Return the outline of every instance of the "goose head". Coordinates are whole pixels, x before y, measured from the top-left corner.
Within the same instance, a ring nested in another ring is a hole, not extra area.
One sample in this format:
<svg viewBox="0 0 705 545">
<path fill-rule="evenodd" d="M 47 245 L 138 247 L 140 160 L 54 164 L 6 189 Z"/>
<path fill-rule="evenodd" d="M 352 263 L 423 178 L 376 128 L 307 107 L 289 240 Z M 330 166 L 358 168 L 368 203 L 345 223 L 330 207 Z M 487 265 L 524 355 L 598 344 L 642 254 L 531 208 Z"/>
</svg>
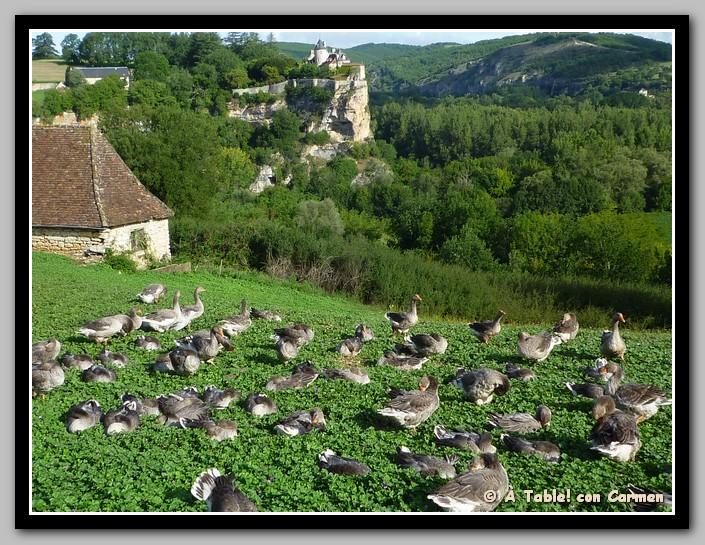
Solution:
<svg viewBox="0 0 705 545">
<path fill-rule="evenodd" d="M 536 410 L 536 420 L 541 423 L 541 426 L 545 428 L 549 427 L 552 416 L 550 409 L 544 405 L 539 405 Z"/>
<path fill-rule="evenodd" d="M 616 406 L 614 400 L 611 396 L 606 395 L 600 397 L 596 400 L 592 409 L 592 415 L 595 420 L 599 420 L 603 416 L 610 414 L 616 410 Z"/>
</svg>

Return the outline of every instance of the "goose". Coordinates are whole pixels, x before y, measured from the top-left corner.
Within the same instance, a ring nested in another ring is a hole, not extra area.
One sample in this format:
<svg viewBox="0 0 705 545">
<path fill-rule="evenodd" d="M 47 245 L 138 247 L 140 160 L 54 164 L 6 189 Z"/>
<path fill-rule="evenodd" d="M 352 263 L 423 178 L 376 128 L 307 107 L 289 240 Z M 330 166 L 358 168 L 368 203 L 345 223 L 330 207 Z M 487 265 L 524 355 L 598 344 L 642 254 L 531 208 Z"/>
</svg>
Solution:
<svg viewBox="0 0 705 545">
<path fill-rule="evenodd" d="M 431 334 L 418 334 L 405 337 L 405 344 L 396 344 L 395 349 L 397 353 L 420 357 L 427 357 L 438 354 L 442 354 L 446 351 L 448 344 L 447 339 L 436 333 Z"/>
<path fill-rule="evenodd" d="M 136 295 L 136 298 L 146 304 L 157 303 L 162 296 L 166 294 L 167 288 L 161 284 L 155 283 L 149 285 L 142 290 L 142 292 Z"/>
<path fill-rule="evenodd" d="M 667 398 L 662 390 L 652 385 L 646 384 L 620 384 L 624 376 L 624 371 L 619 367 L 609 379 L 605 388 L 605 394 L 612 396 L 618 408 L 633 414 L 636 416 L 637 423 L 641 423 L 655 415 L 660 407 L 672 404 L 672 400 Z M 606 365 L 602 369 L 607 373 Z"/>
<path fill-rule="evenodd" d="M 619 332 L 619 322 L 623 323 L 626 321 L 620 312 L 613 314 L 611 330 L 604 330 L 601 336 L 601 353 L 606 357 L 618 357 L 624 362 L 624 354 L 626 350 L 626 345 Z"/>
<path fill-rule="evenodd" d="M 218 323 L 228 337 L 236 336 L 245 331 L 250 327 L 252 322 L 250 316 L 250 312 L 245 299 L 241 300 L 240 314 L 236 314 L 224 319 Z"/>
<path fill-rule="evenodd" d="M 443 446 L 447 446 L 471 451 L 476 454 L 487 453 L 496 453 L 496 448 L 492 443 L 492 435 L 487 432 L 479 434 L 471 431 L 459 430 L 447 431 L 446 428 L 437 424 L 434 428 L 434 435 L 436 444 Z"/>
<path fill-rule="evenodd" d="M 82 403 L 72 406 L 68 413 L 66 425 L 69 432 L 76 433 L 93 427 L 99 423 L 104 416 L 98 400 L 92 399 Z"/>
<path fill-rule="evenodd" d="M 151 330 L 159 332 L 163 332 L 168 330 L 173 325 L 181 318 L 181 308 L 179 304 L 180 291 L 176 290 L 174 294 L 173 301 L 171 309 L 162 309 L 146 315 L 142 320 L 141 328 L 147 330 Z"/>
<path fill-rule="evenodd" d="M 584 368 L 584 374 L 590 378 L 604 382 L 607 382 L 618 369 L 621 369 L 619 365 L 603 358 L 597 358 L 595 361 L 594 366 Z"/>
<path fill-rule="evenodd" d="M 156 337 L 150 336 L 146 336 L 142 335 L 137 338 L 134 343 L 136 347 L 141 348 L 148 351 L 153 351 L 160 350 L 162 346 L 160 341 Z"/>
<path fill-rule="evenodd" d="M 332 449 L 326 449 L 318 456 L 318 466 L 332 473 L 348 475 L 366 475 L 371 472 L 369 466 L 365 464 L 350 458 L 339 457 Z"/>
<path fill-rule="evenodd" d="M 550 409 L 544 405 L 539 405 L 536 409 L 535 417 L 527 413 L 516 413 L 501 415 L 492 412 L 488 419 L 489 426 L 503 429 L 507 431 L 523 434 L 535 432 L 545 427 L 549 427 L 552 415 Z"/>
<path fill-rule="evenodd" d="M 323 372 L 324 377 L 328 379 L 342 379 L 361 384 L 366 384 L 370 383 L 370 378 L 365 369 L 356 367 L 351 368 L 333 369 L 332 368 L 324 369 Z"/>
<path fill-rule="evenodd" d="M 218 355 L 223 348 L 223 341 L 231 346 L 229 341 L 225 338 L 223 329 L 218 325 L 211 328 L 207 336 L 200 332 L 174 341 L 177 346 L 181 348 L 191 350 L 197 353 L 200 358 L 205 361 L 210 362 Z"/>
<path fill-rule="evenodd" d="M 506 375 L 510 378 L 518 379 L 524 381 L 529 381 L 535 379 L 535 374 L 531 369 L 525 368 L 519 368 L 514 364 L 512 362 L 508 362 L 506 366 Z"/>
<path fill-rule="evenodd" d="M 262 417 L 277 412 L 278 408 L 275 402 L 265 394 L 257 393 L 251 393 L 245 401 L 245 409 L 255 416 Z"/>
<path fill-rule="evenodd" d="M 181 376 L 190 376 L 196 373 L 200 367 L 201 363 L 201 359 L 198 353 L 188 348 L 178 347 L 167 353 L 174 373 Z"/>
<path fill-rule="evenodd" d="M 440 488 L 434 493 L 426 497 L 446 511 L 457 512 L 487 512 L 494 511 L 509 490 L 509 482 L 507 473 L 496 454 L 480 454 L 469 464 L 469 471 L 462 474 Z"/>
<path fill-rule="evenodd" d="M 504 395 L 510 388 L 509 378 L 501 372 L 487 368 L 480 368 L 476 370 L 467 371 L 463 368 L 456 370 L 456 378 L 450 382 L 463 390 L 466 398 L 477 405 L 483 405 L 489 403 L 494 399 L 494 395 Z"/>
<path fill-rule="evenodd" d="M 139 323 L 138 328 L 143 324 L 143 320 L 139 315 L 139 308 L 133 307 L 130 311 L 129 315 L 122 314 L 104 317 L 97 320 L 87 322 L 78 330 L 78 334 L 83 336 L 98 343 L 107 343 L 111 336 L 118 335 L 124 336 L 136 329 L 135 325 Z"/>
<path fill-rule="evenodd" d="M 453 464 L 457 463 L 459 459 L 458 455 L 447 456 L 445 460 L 434 456 L 426 455 L 414 454 L 405 446 L 397 447 L 397 455 L 395 461 L 399 466 L 416 470 L 424 476 L 437 476 L 447 479 L 451 479 L 456 477 L 456 471 Z"/>
<path fill-rule="evenodd" d="M 282 319 L 280 315 L 274 312 L 267 310 L 259 310 L 252 308 L 250 312 L 252 318 L 268 320 L 269 321 L 281 321 Z"/>
<path fill-rule="evenodd" d="M 438 382 L 436 378 L 432 376 L 422 377 L 422 381 L 426 380 L 429 385 L 425 388 L 408 392 L 393 398 L 388 404 L 377 412 L 396 421 L 401 427 L 413 429 L 429 418 L 439 408 L 438 386 Z"/>
<path fill-rule="evenodd" d="M 561 454 L 559 447 L 552 443 L 547 441 L 530 441 L 524 438 L 501 433 L 499 438 L 507 448 L 511 451 L 529 455 L 535 455 L 540 457 L 549 462 L 559 462 Z"/>
<path fill-rule="evenodd" d="M 392 329 L 392 333 L 395 334 L 398 332 L 405 333 L 418 322 L 417 307 L 417 302 L 421 302 L 422 298 L 416 293 L 411 299 L 411 309 L 407 312 L 388 312 L 383 316 L 390 322 Z"/>
<path fill-rule="evenodd" d="M 181 317 L 168 329 L 175 330 L 181 330 L 188 326 L 193 321 L 200 317 L 204 312 L 204 306 L 202 301 L 200 298 L 200 293 L 207 291 L 201 287 L 197 287 L 194 291 L 194 297 L 195 305 L 186 305 L 181 308 Z"/>
<path fill-rule="evenodd" d="M 229 420 L 223 420 L 215 421 L 211 419 L 201 420 L 189 420 L 182 417 L 179 422 L 182 428 L 194 428 L 205 429 L 207 437 L 219 442 L 224 440 L 231 439 L 238 436 L 237 424 L 233 421 Z"/>
<path fill-rule="evenodd" d="M 65 376 L 62 367 L 57 363 L 53 361 L 48 361 L 32 365 L 32 389 L 33 397 L 39 394 L 43 395 L 56 388 L 64 384 Z"/>
<path fill-rule="evenodd" d="M 295 341 L 288 338 L 282 338 L 277 341 L 275 348 L 277 352 L 277 356 L 280 361 L 285 362 L 295 358 L 298 356 L 299 349 Z"/>
<path fill-rule="evenodd" d="M 103 364 L 112 365 L 119 368 L 123 368 L 127 366 L 128 362 L 128 358 L 123 354 L 109 351 L 104 348 L 98 356 L 98 360 Z"/>
<path fill-rule="evenodd" d="M 213 385 L 206 386 L 206 388 L 202 396 L 202 400 L 214 409 L 227 409 L 231 402 L 239 400 L 241 397 L 241 393 L 235 389 L 229 388 L 222 390 Z"/>
<path fill-rule="evenodd" d="M 477 339 L 486 344 L 501 331 L 501 320 L 506 314 L 503 310 L 499 310 L 494 320 L 488 320 L 478 321 L 467 324 L 471 332 Z"/>
<path fill-rule="evenodd" d="M 337 345 L 336 350 L 338 352 L 344 357 L 353 357 L 358 355 L 362 348 L 365 342 L 368 342 L 374 339 L 374 334 L 371 328 L 361 322 L 356 328 L 355 335 L 354 337 L 345 339 Z"/>
<path fill-rule="evenodd" d="M 201 501 L 205 501 L 209 512 L 256 512 L 258 507 L 249 499 L 235 486 L 233 474 L 222 476 L 215 467 L 201 473 L 192 486 L 191 493 L 195 498 Z"/>
<path fill-rule="evenodd" d="M 85 382 L 98 382 L 103 383 L 114 382 L 117 378 L 116 373 L 112 370 L 100 365 L 95 364 L 82 372 L 82 380 Z"/>
<path fill-rule="evenodd" d="M 567 382 L 565 384 L 568 390 L 574 395 L 578 395 L 593 399 L 597 399 L 605 394 L 605 388 L 597 384 L 589 383 L 579 384 Z"/>
<path fill-rule="evenodd" d="M 139 415 L 136 410 L 136 406 L 134 402 L 125 402 L 121 408 L 110 411 L 104 416 L 104 423 L 106 434 L 111 435 L 130 432 L 137 428 L 140 424 Z"/>
<path fill-rule="evenodd" d="M 377 365 L 388 365 L 404 371 L 419 370 L 426 361 L 428 361 L 428 357 L 421 358 L 413 356 L 405 356 L 397 354 L 392 351 L 385 351 L 383 356 L 377 361 Z"/>
<path fill-rule="evenodd" d="M 592 412 L 596 422 L 588 438 L 591 442 L 591 448 L 612 460 L 621 462 L 634 461 L 637 453 L 641 446 L 640 435 L 637 424 L 636 417 L 632 414 L 617 409 L 613 398 L 609 396 L 602 396 L 595 401 Z"/>
<path fill-rule="evenodd" d="M 319 408 L 315 408 L 309 411 L 299 411 L 292 414 L 274 427 L 275 433 L 290 436 L 304 435 L 316 430 L 324 431 L 326 428 L 326 423 L 323 411 Z"/>
<path fill-rule="evenodd" d="M 308 326 L 301 323 L 297 323 L 292 326 L 284 328 L 278 328 L 274 330 L 274 335 L 271 337 L 277 342 L 284 340 L 293 341 L 297 347 L 301 347 L 312 341 L 315 335 L 314 331 Z"/>
<path fill-rule="evenodd" d="M 319 375 L 318 371 L 310 361 L 295 366 L 292 376 L 287 377 L 281 376 L 272 377 L 265 386 L 267 390 L 299 389 L 310 385 Z"/>
<path fill-rule="evenodd" d="M 170 395 L 157 397 L 160 411 L 162 415 L 157 421 L 162 424 L 183 427 L 183 421 L 204 421 L 211 418 L 211 409 L 207 404 L 197 397 L 186 397 L 176 394 L 168 394 Z"/>
<path fill-rule="evenodd" d="M 50 361 L 55 360 L 59 353 L 62 345 L 58 339 L 52 338 L 52 339 L 37 342 L 32 345 L 32 364 L 39 363 L 44 363 Z"/>
<path fill-rule="evenodd" d="M 61 360 L 61 364 L 68 369 L 73 368 L 84 370 L 88 369 L 95 364 L 95 363 L 91 356 L 87 354 L 82 354 L 76 355 L 71 353 L 67 353 L 62 356 Z"/>
<path fill-rule="evenodd" d="M 522 357 L 540 362 L 546 359 L 556 345 L 561 344 L 562 341 L 558 335 L 546 332 L 542 332 L 535 335 L 530 335 L 525 332 L 518 332 L 518 338 L 517 351 Z"/>
<path fill-rule="evenodd" d="M 423 376 L 419 381 L 418 386 L 418 390 L 406 390 L 398 388 L 388 388 L 388 398 L 393 399 L 420 391 L 423 392 L 427 390 L 430 384 L 430 376 Z"/>
<path fill-rule="evenodd" d="M 135 396 L 128 394 L 121 395 L 121 400 L 125 403 L 134 402 L 135 411 L 141 416 L 145 415 L 152 416 L 159 416 L 161 413 L 156 398 L 143 398 L 141 399 Z"/>
<path fill-rule="evenodd" d="M 552 331 L 554 334 L 558 335 L 563 343 L 564 343 L 575 338 L 579 329 L 579 324 L 576 315 L 573 313 L 564 313 L 562 319 L 556 323 Z"/>
</svg>

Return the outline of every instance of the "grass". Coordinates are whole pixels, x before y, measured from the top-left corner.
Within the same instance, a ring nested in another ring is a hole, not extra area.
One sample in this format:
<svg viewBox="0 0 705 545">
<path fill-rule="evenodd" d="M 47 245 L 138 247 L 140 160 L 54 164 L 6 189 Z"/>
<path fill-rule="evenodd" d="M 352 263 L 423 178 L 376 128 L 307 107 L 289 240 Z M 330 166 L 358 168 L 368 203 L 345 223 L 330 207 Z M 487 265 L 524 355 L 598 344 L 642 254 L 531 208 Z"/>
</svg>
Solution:
<svg viewBox="0 0 705 545">
<path fill-rule="evenodd" d="M 187 305 L 196 286 L 204 287 L 205 314 L 195 322 L 192 329 L 204 328 L 237 311 L 244 296 L 252 306 L 279 311 L 287 324 L 302 320 L 315 330 L 315 338 L 290 365 L 277 361 L 271 339 L 273 323 L 255 320 L 249 330 L 235 340 L 236 350 L 219 355 L 213 364 L 205 364 L 193 378 L 149 374 L 157 353 L 137 351 L 133 344 L 136 334 L 110 341 L 110 349 L 127 355 L 131 364 L 117 371 L 118 380 L 111 384 L 83 383 L 78 370 L 67 370 L 65 385 L 32 402 L 32 503 L 34 511 L 206 511 L 205 502 L 197 502 L 188 492 L 197 474 L 211 467 L 235 474 L 238 486 L 264 511 L 438 511 L 426 497 L 445 482 L 394 465 L 395 449 L 403 444 L 415 452 L 443 456 L 455 450 L 436 446 L 432 439 L 434 424 L 480 430 L 491 412 L 534 411 L 536 404 L 546 403 L 554 413 L 551 427 L 535 436 L 558 443 L 564 455 L 557 465 L 511 453 L 498 444 L 498 454 L 507 471 L 517 500 L 500 504 L 498 511 L 630 511 L 629 505 L 607 502 L 606 493 L 631 484 L 670 492 L 672 478 L 661 469 L 672 462 L 671 407 L 665 407 L 640 427 L 643 444 L 635 463 L 621 464 L 600 458 L 588 449 L 587 438 L 592 426 L 589 401 L 571 396 L 562 383 L 582 380 L 581 368 L 592 363 L 598 353 L 600 330 L 585 329 L 569 344 L 559 346 L 547 360 L 533 366 L 538 378 L 531 383 L 513 383 L 508 393 L 482 408 L 464 402 L 461 391 L 445 383 L 459 366 L 503 369 L 508 361 L 518 362 L 515 337 L 519 330 L 538 331 L 541 327 L 508 323 L 489 346 L 475 342 L 461 323 L 430 322 L 420 303 L 420 321 L 414 332 L 439 332 L 450 340 L 447 353 L 429 360 L 422 371 L 406 372 L 374 365 L 378 358 L 393 343 L 383 309 L 363 305 L 350 299 L 329 296 L 314 287 L 275 280 L 252 272 L 220 277 L 209 273 L 119 273 L 104 265 L 80 266 L 62 257 L 35 252 L 32 265 L 32 342 L 56 336 L 62 343 L 62 353 L 86 351 L 95 357 L 101 348 L 76 336 L 75 331 L 87 320 L 128 310 L 138 292 L 151 281 L 168 285 L 170 299 L 157 307 L 169 307 L 171 293 L 180 288 Z M 372 383 L 361 385 L 319 378 L 307 389 L 271 392 L 280 412 L 258 420 L 236 404 L 214 416 L 237 421 L 240 436 L 224 443 L 211 442 L 202 431 L 162 427 L 147 416 L 133 433 L 107 437 L 101 425 L 76 435 L 65 431 L 65 417 L 70 406 L 94 397 L 106 411 L 119 406 L 122 393 L 153 397 L 193 385 L 201 390 L 209 384 L 234 387 L 244 394 L 262 390 L 271 376 L 289 374 L 294 364 L 309 359 L 319 368 L 343 366 L 332 348 L 362 320 L 373 328 L 377 338 L 365 346 L 356 363 L 367 367 Z M 386 403 L 388 387 L 414 389 L 423 374 L 440 378 L 440 409 L 415 432 L 381 427 L 375 411 Z M 671 334 L 667 332 L 637 332 L 623 329 L 628 351 L 624 367 L 629 381 L 651 383 L 671 392 Z M 273 434 L 272 427 L 291 412 L 321 406 L 329 426 L 326 432 L 291 438 Z M 372 470 L 365 478 L 333 475 L 317 467 L 317 455 L 326 448 L 368 464 Z M 527 502 L 523 490 L 545 490 L 571 488 L 574 501 L 568 504 Z M 603 493 L 601 503 L 576 503 L 576 493 Z M 165 347 L 187 332 L 156 333 Z M 461 473 L 471 458 L 468 452 L 457 451 L 461 461 L 455 466 Z M 141 305 L 148 313 L 156 305 Z"/>
<path fill-rule="evenodd" d="M 46 92 L 46 90 L 38 90 L 32 92 L 32 112 L 39 112 L 43 103 Z"/>
<path fill-rule="evenodd" d="M 45 59 L 41 60 L 32 60 L 32 83 L 39 83 L 60 82 L 64 80 L 67 64 L 62 60 L 50 60 Z"/>
</svg>

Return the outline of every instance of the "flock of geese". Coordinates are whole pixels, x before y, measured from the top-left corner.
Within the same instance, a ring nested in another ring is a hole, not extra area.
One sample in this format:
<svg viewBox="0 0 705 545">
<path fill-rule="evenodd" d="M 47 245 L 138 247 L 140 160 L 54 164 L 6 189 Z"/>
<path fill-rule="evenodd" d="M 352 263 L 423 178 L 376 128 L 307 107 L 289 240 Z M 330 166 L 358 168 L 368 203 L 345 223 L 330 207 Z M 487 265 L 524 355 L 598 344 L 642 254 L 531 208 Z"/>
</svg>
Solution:
<svg viewBox="0 0 705 545">
<path fill-rule="evenodd" d="M 660 406 L 672 403 L 659 388 L 646 384 L 623 383 L 624 370 L 606 357 L 623 359 L 627 348 L 618 328 L 625 320 L 621 313 L 615 313 L 610 328 L 601 334 L 601 357 L 584 373 L 596 382 L 565 385 L 571 393 L 593 399 L 592 415 L 596 421 L 589 437 L 591 448 L 617 462 L 633 461 L 641 446 L 638 424 L 654 415 Z M 433 429 L 436 444 L 472 452 L 475 456 L 465 472 L 456 475 L 457 456 L 438 457 L 413 453 L 403 445 L 397 448 L 396 464 L 451 480 L 427 497 L 446 511 L 494 511 L 509 490 L 509 477 L 498 456 L 490 432 L 450 431 L 439 425 Z M 221 441 L 238 436 L 236 422 L 212 419 L 213 412 L 243 398 L 239 391 L 208 386 L 202 394 L 192 387 L 153 399 L 124 395 L 122 407 L 105 412 L 94 398 L 70 408 L 66 424 L 69 432 L 80 432 L 103 422 L 107 435 L 128 432 L 139 426 L 141 416 L 154 415 L 165 425 L 203 429 L 211 439 Z M 224 318 L 215 325 L 175 340 L 176 347 L 157 356 L 152 370 L 186 376 L 195 374 L 203 362 L 212 362 L 222 350 L 233 350 L 232 338 L 248 330 L 254 318 L 280 322 L 282 317 L 272 311 L 252 309 L 242 299 L 239 313 Z M 32 395 L 44 395 L 64 383 L 64 369 L 80 368 L 83 381 L 111 382 L 117 378 L 114 369 L 127 366 L 126 356 L 103 349 L 95 363 L 89 355 L 66 354 L 57 362 L 61 344 L 56 338 L 35 343 L 32 348 Z M 194 290 L 194 304 L 181 306 L 179 291 L 174 292 L 172 306 L 143 316 L 136 306 L 127 313 L 105 317 L 85 323 L 77 332 L 89 340 L 107 345 L 110 339 L 140 330 L 159 333 L 171 330 L 183 330 L 204 313 L 200 286 Z M 491 414 L 487 423 L 488 429 L 501 429 L 500 441 L 508 450 L 540 457 L 549 462 L 558 462 L 562 453 L 557 445 L 524 437 L 551 425 L 551 409 L 539 404 L 535 413 Z M 389 401 L 376 412 L 401 428 L 414 429 L 426 421 L 439 407 L 438 378 L 424 375 L 416 390 L 389 389 Z M 534 371 L 507 363 L 506 374 L 489 368 L 458 369 L 451 383 L 462 390 L 467 401 L 481 406 L 510 390 L 510 379 L 528 381 L 535 378 Z M 209 511 L 256 511 L 258 507 L 237 488 L 233 475 L 222 475 L 216 467 L 199 474 L 191 489 L 192 496 L 207 503 Z M 407 335 L 376 362 L 402 370 L 419 370 L 429 358 L 445 353 L 449 342 L 438 333 Z M 518 332 L 517 351 L 521 357 L 538 363 L 546 359 L 555 346 L 574 340 L 580 328 L 575 314 L 568 313 L 550 330 L 534 335 Z M 297 357 L 301 348 L 314 339 L 314 331 L 305 324 L 300 323 L 274 329 L 272 337 L 278 360 L 285 362 Z M 320 408 L 292 413 L 273 428 L 275 433 L 295 436 L 326 429 L 325 416 Z M 321 374 L 310 361 L 296 365 L 291 375 L 272 377 L 266 385 L 268 391 L 307 387 Z M 368 465 L 326 449 L 318 458 L 318 466 L 332 473 L 363 476 L 371 471 Z M 386 312 L 393 336 L 407 334 L 418 321 L 417 303 L 423 299 L 414 294 L 408 312 Z M 367 325 L 359 324 L 353 336 L 340 342 L 335 349 L 346 361 L 357 356 L 374 335 Z M 504 312 L 500 310 L 494 319 L 468 323 L 469 332 L 485 345 L 500 333 Z M 277 412 L 276 403 L 263 392 L 254 392 L 244 399 L 245 410 L 259 417 Z M 323 377 L 365 384 L 371 380 L 363 368 L 347 366 L 341 369 L 323 369 Z M 136 298 L 146 304 L 156 304 L 168 291 L 163 284 L 150 284 Z M 163 349 L 158 337 L 141 335 L 135 339 L 135 347 L 156 352 Z"/>
</svg>

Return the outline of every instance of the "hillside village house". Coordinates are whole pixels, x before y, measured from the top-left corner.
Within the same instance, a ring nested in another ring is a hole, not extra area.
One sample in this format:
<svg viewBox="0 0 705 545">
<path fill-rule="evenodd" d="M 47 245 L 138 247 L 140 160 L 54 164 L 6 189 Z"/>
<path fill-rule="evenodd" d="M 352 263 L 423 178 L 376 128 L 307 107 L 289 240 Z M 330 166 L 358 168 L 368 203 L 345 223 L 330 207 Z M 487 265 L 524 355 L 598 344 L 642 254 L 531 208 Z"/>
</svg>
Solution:
<svg viewBox="0 0 705 545">
<path fill-rule="evenodd" d="M 48 126 L 34 125 L 32 129 L 32 249 L 79 257 L 92 254 L 101 254 L 110 248 L 116 253 L 129 252 L 137 262 L 150 255 L 157 259 L 170 259 L 168 220 L 174 214 L 164 203 L 146 189 L 131 171 L 105 137 L 95 126 Z"/>
<path fill-rule="evenodd" d="M 85 78 L 87 84 L 94 84 L 102 79 L 112 75 L 118 75 L 125 83 L 125 87 L 129 88 L 131 80 L 130 70 L 126 67 L 80 67 L 76 66 L 71 68 L 74 70 L 78 70 Z"/>
</svg>

